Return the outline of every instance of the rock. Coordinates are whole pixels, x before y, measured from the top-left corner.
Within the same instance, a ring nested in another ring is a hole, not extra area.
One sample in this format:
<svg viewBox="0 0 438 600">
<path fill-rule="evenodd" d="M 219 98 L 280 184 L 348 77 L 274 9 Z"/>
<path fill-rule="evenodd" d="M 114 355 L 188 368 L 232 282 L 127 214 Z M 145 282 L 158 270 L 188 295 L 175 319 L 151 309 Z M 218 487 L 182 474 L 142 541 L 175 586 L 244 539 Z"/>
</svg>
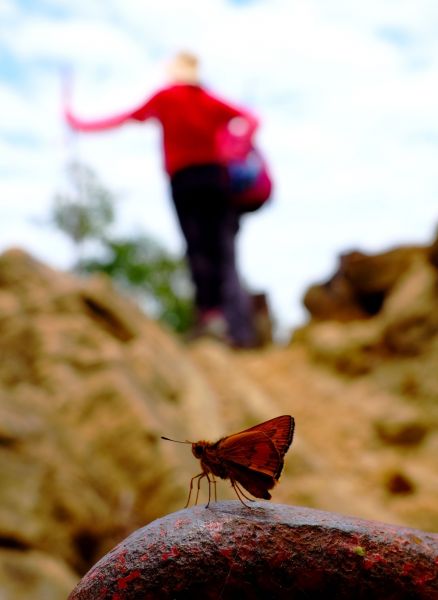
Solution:
<svg viewBox="0 0 438 600">
<path fill-rule="evenodd" d="M 338 321 L 348 321 L 368 318 L 378 313 L 400 278 L 410 267 L 411 263 L 419 258 L 425 262 L 428 257 L 428 251 L 421 247 L 401 247 L 376 255 L 368 255 L 362 252 L 354 251 L 340 256 L 338 269 L 332 277 L 325 283 L 312 285 L 304 296 L 304 304 L 313 319 L 318 320 L 332 319 Z"/>
<path fill-rule="evenodd" d="M 438 335 L 438 312 L 435 308 L 438 301 L 438 272 L 424 260 L 419 260 L 413 262 L 397 283 L 382 312 L 382 321 L 384 325 L 382 336 L 384 345 L 390 352 L 405 355 L 419 355 Z"/>
<path fill-rule="evenodd" d="M 374 424 L 375 429 L 377 434 L 382 441 L 388 444 L 403 446 L 415 446 L 421 443 L 430 430 L 430 425 L 421 420 L 409 415 L 397 414 L 378 419 Z"/>
<path fill-rule="evenodd" d="M 396 598 L 400 600 L 430 599 L 438 596 L 438 579 L 436 569 L 438 554 L 438 536 L 420 531 L 303 508 L 257 502 L 249 510 L 236 501 L 214 504 L 210 509 L 198 508 L 180 511 L 154 522 L 134 533 L 105 556 L 89 571 L 70 595 L 69 600 L 121 599 L 128 600 L 189 598 L 298 599 L 381 599 Z"/>
<path fill-rule="evenodd" d="M 369 372 L 373 367 L 378 357 L 376 350 L 380 342 L 381 330 L 374 318 L 366 322 L 362 321 L 355 321 L 346 325 L 342 325 L 334 321 L 316 323 L 306 328 L 305 333 L 301 333 L 299 338 L 310 350 L 315 359 L 320 360 L 332 365 L 341 372 L 350 375 L 359 375 Z"/>
<path fill-rule="evenodd" d="M 262 347 L 271 344 L 273 340 L 272 334 L 273 326 L 273 319 L 268 300 L 267 294 L 262 292 L 251 294 L 252 307 L 253 311 L 254 326 L 256 337 L 256 341 L 255 343 L 256 347 Z"/>
<path fill-rule="evenodd" d="M 434 356 L 438 355 L 438 312 L 436 308 L 438 301 L 438 273 L 429 260 L 429 249 L 417 247 L 404 248 L 400 247 L 376 256 L 366 256 L 356 252 L 342 257 L 340 268 L 329 282 L 317 289 L 329 289 L 332 299 L 336 289 L 347 286 L 350 291 L 346 306 L 341 302 L 331 311 L 325 309 L 329 306 L 324 299 L 325 308 L 309 307 L 312 317 L 311 321 L 304 327 L 295 332 L 292 340 L 305 344 L 318 360 L 324 361 L 346 374 L 357 375 L 368 373 L 383 361 L 395 356 L 419 356 L 430 351 Z M 382 301 L 377 310 L 365 310 L 363 294 L 382 293 Z M 316 293 L 313 285 L 308 291 L 312 296 Z M 360 309 L 368 314 L 360 314 Z"/>
<path fill-rule="evenodd" d="M 145 316 L 132 302 L 118 294 L 104 277 L 81 280 L 49 268 L 22 252 L 14 250 L 0 256 L 0 320 L 0 490 L 0 543 L 50 552 L 80 573 L 130 530 L 184 504 L 190 472 L 193 468 L 191 452 L 181 453 L 181 447 L 159 440 L 162 434 L 182 439 L 193 438 L 201 432 L 214 438 L 224 430 L 217 408 L 217 400 L 201 372 L 186 355 L 182 344 Z"/>
<path fill-rule="evenodd" d="M 77 575 L 62 562 L 42 552 L 32 551 L 21 549 L 10 549 L 0 548 L 0 596 L 2 600 L 26 600 L 38 598 L 45 600 L 64 600 L 77 582 Z"/>
<path fill-rule="evenodd" d="M 249 425 L 269 419 L 277 415 L 273 414 L 269 399 L 242 369 L 236 369 L 236 357 L 234 352 L 225 346 L 214 341 L 204 339 L 198 341 L 189 348 L 189 353 L 194 362 L 205 375 L 220 401 L 219 408 L 222 417 L 229 425 L 229 434 L 244 429 L 243 423 Z M 239 408 L 238 413 L 235 409 L 237 405 Z"/>
<path fill-rule="evenodd" d="M 435 237 L 430 247 L 429 252 L 428 254 L 430 263 L 436 268 L 438 269 L 438 227 L 436 231 Z"/>
<path fill-rule="evenodd" d="M 203 340 L 188 346 L 144 315 L 133 302 L 116 291 L 105 277 L 80 278 L 50 269 L 18 249 L 0 255 L 0 549 L 16 551 L 26 565 L 36 551 L 55 559 L 79 576 L 132 530 L 185 505 L 190 478 L 200 471 L 189 447 L 160 440 L 161 435 L 184 440 L 217 439 L 283 413 L 296 417 L 296 434 L 279 483 L 272 492 L 276 502 L 299 504 L 431 530 L 438 530 L 436 452 L 438 437 L 433 425 L 436 418 L 438 338 L 432 334 L 417 346 L 416 354 L 398 354 L 385 343 L 384 328 L 397 322 L 397 313 L 409 316 L 414 299 L 423 312 L 433 309 L 433 268 L 420 262 L 410 274 L 419 286 L 415 294 L 400 281 L 378 315 L 366 320 L 344 323 L 329 321 L 310 325 L 300 340 L 289 347 L 273 346 L 262 350 L 237 352 L 216 342 Z M 376 423 L 385 423 L 387 436 L 394 415 L 401 413 L 406 422 L 428 424 L 423 440 L 410 447 L 384 442 L 376 431 Z M 413 493 L 389 493 L 386 474 L 400 470 L 414 485 Z M 235 497 L 228 482 L 218 481 L 218 498 Z M 40 571 L 50 589 L 51 569 Z M 3 575 L 15 586 L 14 573 L 9 569 Z M 34 593 L 31 600 L 46 600 L 44 593 Z M 200 502 L 206 497 L 202 486 Z"/>
<path fill-rule="evenodd" d="M 370 316 L 360 305 L 351 285 L 342 274 L 335 274 L 329 281 L 322 284 L 317 284 L 310 286 L 303 296 L 303 304 L 315 321 L 321 320 L 332 319 L 340 322 L 365 319 Z"/>
<path fill-rule="evenodd" d="M 395 495 L 403 494 L 411 494 L 415 492 L 416 486 L 414 482 L 404 473 L 398 469 L 385 473 L 385 486 L 388 492 Z"/>
<path fill-rule="evenodd" d="M 370 294 L 383 294 L 382 300 L 386 299 L 399 280 L 410 267 L 413 261 L 420 259 L 422 261 L 427 260 L 427 248 L 419 246 L 409 246 L 396 248 L 374 255 L 357 252 L 342 256 L 341 269 L 345 276 L 359 296 Z"/>
</svg>

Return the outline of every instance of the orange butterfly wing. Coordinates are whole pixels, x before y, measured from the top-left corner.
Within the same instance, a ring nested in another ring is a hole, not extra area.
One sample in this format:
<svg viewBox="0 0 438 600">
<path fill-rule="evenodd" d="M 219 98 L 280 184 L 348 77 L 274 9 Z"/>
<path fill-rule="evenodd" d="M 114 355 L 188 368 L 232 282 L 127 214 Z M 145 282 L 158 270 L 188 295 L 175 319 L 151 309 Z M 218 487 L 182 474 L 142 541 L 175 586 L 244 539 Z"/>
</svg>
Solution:
<svg viewBox="0 0 438 600">
<path fill-rule="evenodd" d="M 271 477 L 278 478 L 281 472 L 283 464 L 283 459 L 273 442 L 263 431 L 245 431 L 224 438 L 218 442 L 217 453 L 220 460 L 227 464 L 232 463 L 251 470 L 266 474 Z"/>
<path fill-rule="evenodd" d="M 233 438 L 235 436 L 255 431 L 262 432 L 273 442 L 281 457 L 284 457 L 292 442 L 294 432 L 295 422 L 293 418 L 289 415 L 282 415 L 242 431 L 229 437 Z M 225 440 L 229 438 L 224 438 Z"/>
</svg>

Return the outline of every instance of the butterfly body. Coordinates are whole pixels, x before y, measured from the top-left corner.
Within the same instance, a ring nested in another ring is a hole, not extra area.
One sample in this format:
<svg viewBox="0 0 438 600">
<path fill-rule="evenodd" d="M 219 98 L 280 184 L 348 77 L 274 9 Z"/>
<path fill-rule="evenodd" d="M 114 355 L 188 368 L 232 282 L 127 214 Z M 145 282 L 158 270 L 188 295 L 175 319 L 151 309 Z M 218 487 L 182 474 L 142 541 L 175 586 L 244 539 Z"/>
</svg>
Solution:
<svg viewBox="0 0 438 600">
<path fill-rule="evenodd" d="M 207 441 L 201 441 L 192 443 L 192 452 L 195 458 L 199 458 L 203 473 L 209 473 L 222 479 L 228 479 L 228 473 L 226 467 L 220 459 L 218 452 L 218 446 L 221 440 L 213 444 Z"/>
<path fill-rule="evenodd" d="M 214 443 L 203 440 L 191 443 L 193 455 L 200 460 L 202 471 L 191 480 L 188 500 L 186 506 L 189 504 L 194 480 L 198 479 L 196 501 L 199 493 L 201 479 L 205 477 L 209 484 L 209 494 L 208 507 L 211 497 L 211 484 L 216 484 L 215 477 L 230 480 L 232 486 L 241 502 L 245 504 L 241 496 L 251 501 L 245 493 L 243 489 L 256 498 L 270 499 L 271 495 L 268 490 L 272 489 L 277 482 L 283 469 L 284 457 L 292 441 L 294 429 L 294 419 L 287 414 L 270 420 L 235 434 L 224 437 Z"/>
</svg>

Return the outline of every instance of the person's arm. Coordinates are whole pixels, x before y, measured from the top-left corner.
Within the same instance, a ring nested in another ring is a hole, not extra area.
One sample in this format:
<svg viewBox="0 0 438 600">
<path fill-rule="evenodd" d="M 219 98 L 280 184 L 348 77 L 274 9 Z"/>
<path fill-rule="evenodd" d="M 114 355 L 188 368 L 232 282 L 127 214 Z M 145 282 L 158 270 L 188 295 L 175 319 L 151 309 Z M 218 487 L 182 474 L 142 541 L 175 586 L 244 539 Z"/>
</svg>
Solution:
<svg viewBox="0 0 438 600">
<path fill-rule="evenodd" d="M 73 129 L 77 131 L 90 132 L 109 129 L 117 127 L 129 120 L 131 116 L 131 112 L 97 120 L 84 120 L 79 118 L 72 114 L 71 110 L 67 109 L 65 112 L 65 119 L 68 125 Z"/>
<path fill-rule="evenodd" d="M 69 107 L 66 107 L 64 114 L 65 119 L 68 125 L 76 131 L 89 132 L 105 130 L 115 128 L 130 120 L 144 121 L 155 116 L 155 108 L 157 95 L 154 95 L 150 100 L 135 109 L 116 115 L 101 119 L 93 120 L 84 120 L 75 116 Z"/>
</svg>

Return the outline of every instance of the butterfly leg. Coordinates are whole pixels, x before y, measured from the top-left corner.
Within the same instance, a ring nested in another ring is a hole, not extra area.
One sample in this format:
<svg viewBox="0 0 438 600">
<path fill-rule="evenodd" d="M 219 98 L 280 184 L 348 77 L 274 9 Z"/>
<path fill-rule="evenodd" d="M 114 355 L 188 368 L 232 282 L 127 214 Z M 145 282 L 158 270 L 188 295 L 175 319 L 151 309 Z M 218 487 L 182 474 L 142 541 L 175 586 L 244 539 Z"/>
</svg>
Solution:
<svg viewBox="0 0 438 600">
<path fill-rule="evenodd" d="M 240 494 L 247 500 L 251 502 L 252 502 L 256 501 L 254 499 L 247 496 L 240 485 L 239 486 L 236 480 L 235 483 L 235 487 L 239 489 Z"/>
<path fill-rule="evenodd" d="M 215 501 L 217 501 L 216 492 L 216 481 L 213 474 L 211 478 L 210 477 L 208 473 L 204 474 L 206 475 L 208 482 L 208 491 L 209 489 L 208 501 L 206 507 L 207 508 L 208 508 L 211 500 L 211 487 L 212 483 L 214 485 L 214 489 Z"/>
<path fill-rule="evenodd" d="M 217 502 L 217 488 L 216 483 L 217 483 L 215 478 L 213 474 L 212 479 L 212 480 L 214 487 L 214 494 L 215 502 Z"/>
<path fill-rule="evenodd" d="M 197 505 L 198 501 L 199 494 L 200 490 L 200 483 L 202 478 L 207 476 L 208 479 L 208 475 L 204 472 L 203 472 L 195 477 L 199 478 L 198 479 L 197 490 L 196 494 L 195 505 Z"/>
<path fill-rule="evenodd" d="M 248 500 L 252 501 L 252 499 L 248 498 L 239 487 L 234 479 L 231 479 L 231 484 L 236 493 L 237 496 L 240 501 L 245 507 L 250 508 L 251 508 L 242 498 L 242 496 L 246 498 Z"/>
<path fill-rule="evenodd" d="M 195 504 L 197 503 L 198 495 L 199 495 L 200 483 L 200 479 L 205 476 L 204 472 L 201 473 L 193 477 L 190 481 L 189 493 L 188 498 L 186 504 L 184 508 L 188 508 L 191 497 L 193 488 L 193 480 L 198 479 L 197 491 Z"/>
</svg>

